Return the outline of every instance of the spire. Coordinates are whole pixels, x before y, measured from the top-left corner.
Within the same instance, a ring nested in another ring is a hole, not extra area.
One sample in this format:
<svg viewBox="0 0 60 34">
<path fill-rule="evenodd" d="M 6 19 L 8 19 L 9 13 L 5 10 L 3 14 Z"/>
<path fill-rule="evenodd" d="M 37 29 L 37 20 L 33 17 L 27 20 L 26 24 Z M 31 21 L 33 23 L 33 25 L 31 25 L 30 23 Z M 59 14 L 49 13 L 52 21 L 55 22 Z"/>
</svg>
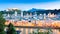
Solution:
<svg viewBox="0 0 60 34">
<path fill-rule="evenodd" d="M 28 12 L 26 16 L 28 18 L 29 17 Z"/>
<path fill-rule="evenodd" d="M 9 17 L 10 17 L 9 13 L 8 16 Z"/>
<path fill-rule="evenodd" d="M 17 16 L 17 12 L 15 10 L 15 16 Z"/>
<path fill-rule="evenodd" d="M 50 17 L 51 13 L 50 14 L 49 12 L 48 17 Z"/>
<path fill-rule="evenodd" d="M 21 17 L 23 17 L 23 11 L 21 11 Z"/>
<path fill-rule="evenodd" d="M 30 13 L 30 17 L 32 17 L 32 13 Z"/>
<path fill-rule="evenodd" d="M 46 13 L 44 13 L 44 19 L 46 19 Z"/>
</svg>

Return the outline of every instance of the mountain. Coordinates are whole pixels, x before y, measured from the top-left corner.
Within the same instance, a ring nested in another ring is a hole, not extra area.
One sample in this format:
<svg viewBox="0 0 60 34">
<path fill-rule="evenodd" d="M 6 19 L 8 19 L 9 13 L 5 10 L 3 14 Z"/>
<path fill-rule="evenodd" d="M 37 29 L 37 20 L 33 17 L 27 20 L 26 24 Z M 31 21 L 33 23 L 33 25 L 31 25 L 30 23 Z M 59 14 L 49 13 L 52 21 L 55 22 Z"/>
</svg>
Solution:
<svg viewBox="0 0 60 34">
<path fill-rule="evenodd" d="M 44 11 L 44 9 L 39 9 L 33 8 L 27 11 L 29 12 L 33 12 L 40 11 Z"/>
</svg>

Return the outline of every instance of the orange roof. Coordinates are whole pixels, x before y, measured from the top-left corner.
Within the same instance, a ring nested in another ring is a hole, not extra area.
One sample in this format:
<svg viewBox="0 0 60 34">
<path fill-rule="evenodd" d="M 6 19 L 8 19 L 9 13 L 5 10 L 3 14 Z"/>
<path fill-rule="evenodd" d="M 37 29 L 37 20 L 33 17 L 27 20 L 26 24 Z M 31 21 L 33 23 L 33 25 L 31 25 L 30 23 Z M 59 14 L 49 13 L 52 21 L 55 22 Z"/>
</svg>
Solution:
<svg viewBox="0 0 60 34">
<path fill-rule="evenodd" d="M 37 24 L 36 24 L 32 22 L 23 21 L 20 21 L 16 22 L 11 22 L 14 26 L 39 26 L 44 27 L 42 26 L 49 27 L 60 27 L 60 23 L 59 22 L 47 23 L 43 23 L 39 21 L 38 22 Z M 10 22 L 11 21 L 7 21 L 6 20 L 5 25 L 8 25 Z"/>
</svg>

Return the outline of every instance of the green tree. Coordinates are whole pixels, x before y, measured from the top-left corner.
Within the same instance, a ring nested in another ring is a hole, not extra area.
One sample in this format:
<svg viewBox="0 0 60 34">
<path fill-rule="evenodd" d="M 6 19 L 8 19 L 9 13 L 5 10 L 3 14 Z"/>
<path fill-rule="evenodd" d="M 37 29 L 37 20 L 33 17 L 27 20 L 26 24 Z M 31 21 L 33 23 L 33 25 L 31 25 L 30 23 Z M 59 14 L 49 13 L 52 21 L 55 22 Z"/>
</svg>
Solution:
<svg viewBox="0 0 60 34">
<path fill-rule="evenodd" d="M 48 30 L 47 34 L 52 34 L 52 32 L 53 32 L 51 28 L 48 28 Z"/>
<path fill-rule="evenodd" d="M 50 28 L 48 28 L 48 32 L 39 32 L 40 28 L 38 28 L 36 33 L 34 30 L 32 33 L 29 34 L 52 34 L 52 29 Z"/>
<path fill-rule="evenodd" d="M 10 23 L 8 26 L 7 34 L 17 34 L 17 33 L 14 26 Z"/>
<path fill-rule="evenodd" d="M 0 34 L 6 34 L 4 30 L 5 26 L 5 21 L 6 21 L 3 17 L 2 13 L 0 13 Z"/>
<path fill-rule="evenodd" d="M 3 17 L 3 14 L 1 12 L 0 15 L 0 22 L 1 24 L 5 24 L 5 20 L 6 21 Z"/>
<path fill-rule="evenodd" d="M 34 31 L 31 33 L 29 34 L 39 34 L 40 32 L 39 33 L 40 28 L 37 28 L 36 32 Z"/>
</svg>

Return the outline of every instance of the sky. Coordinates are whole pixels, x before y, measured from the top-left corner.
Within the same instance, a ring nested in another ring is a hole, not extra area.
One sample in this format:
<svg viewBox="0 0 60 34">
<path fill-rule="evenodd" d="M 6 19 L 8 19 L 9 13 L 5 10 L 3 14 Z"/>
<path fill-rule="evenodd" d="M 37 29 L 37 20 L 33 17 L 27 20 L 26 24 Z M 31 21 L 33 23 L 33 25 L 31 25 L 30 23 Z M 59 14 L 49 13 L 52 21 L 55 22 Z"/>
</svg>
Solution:
<svg viewBox="0 0 60 34">
<path fill-rule="evenodd" d="M 0 10 L 2 10 L 10 8 L 18 8 L 22 10 L 28 10 L 32 8 L 43 9 L 60 9 L 60 0 L 0 0 Z"/>
</svg>

